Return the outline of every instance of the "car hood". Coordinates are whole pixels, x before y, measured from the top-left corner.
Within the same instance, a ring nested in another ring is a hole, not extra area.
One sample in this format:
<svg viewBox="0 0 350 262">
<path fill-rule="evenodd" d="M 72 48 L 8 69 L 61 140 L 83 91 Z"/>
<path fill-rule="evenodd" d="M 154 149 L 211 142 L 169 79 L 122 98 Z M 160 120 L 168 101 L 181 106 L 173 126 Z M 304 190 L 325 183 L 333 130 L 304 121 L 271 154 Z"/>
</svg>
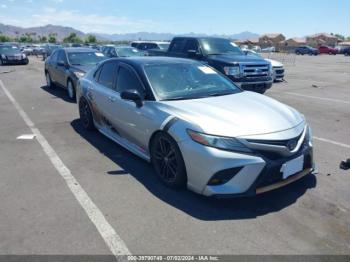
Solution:
<svg viewBox="0 0 350 262">
<path fill-rule="evenodd" d="M 161 109 L 174 116 L 189 122 L 197 127 L 199 131 L 209 134 L 222 136 L 235 137 L 240 137 L 267 134 L 284 131 L 296 127 L 305 121 L 302 115 L 294 109 L 268 97 L 255 93 L 246 91 L 236 94 L 224 96 L 199 99 L 175 101 L 159 101 Z"/>
<path fill-rule="evenodd" d="M 271 63 L 272 67 L 283 67 L 283 64 L 282 63 L 275 60 L 269 59 L 264 59 L 268 62 Z"/>
<path fill-rule="evenodd" d="M 71 70 L 75 71 L 79 71 L 85 73 L 86 73 L 90 70 L 96 66 L 94 65 L 73 65 L 69 68 L 71 68 Z"/>
<path fill-rule="evenodd" d="M 261 58 L 244 55 L 235 55 L 226 54 L 222 55 L 212 55 L 208 57 L 209 62 L 210 61 L 214 61 L 223 63 L 227 64 L 231 64 L 244 63 L 242 62 L 249 63 L 266 63 L 266 61 L 265 60 Z"/>
</svg>

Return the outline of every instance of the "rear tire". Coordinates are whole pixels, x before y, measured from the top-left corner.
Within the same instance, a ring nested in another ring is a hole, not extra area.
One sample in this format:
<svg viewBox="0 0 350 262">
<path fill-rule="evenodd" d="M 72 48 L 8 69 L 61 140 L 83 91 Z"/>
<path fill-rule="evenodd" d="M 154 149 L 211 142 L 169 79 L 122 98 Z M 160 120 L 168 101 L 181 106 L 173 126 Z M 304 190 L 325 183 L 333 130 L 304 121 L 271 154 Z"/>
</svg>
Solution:
<svg viewBox="0 0 350 262">
<path fill-rule="evenodd" d="M 182 154 L 175 140 L 169 135 L 166 133 L 162 132 L 155 135 L 151 142 L 150 150 L 151 156 L 151 161 L 153 165 L 155 171 L 162 182 L 162 183 L 171 188 L 184 188 L 187 182 L 187 177 L 185 164 L 183 159 Z"/>
<path fill-rule="evenodd" d="M 93 131 L 96 129 L 94 123 L 93 116 L 89 105 L 85 98 L 81 98 L 79 104 L 79 109 L 80 119 L 84 128 L 89 131 Z"/>
</svg>

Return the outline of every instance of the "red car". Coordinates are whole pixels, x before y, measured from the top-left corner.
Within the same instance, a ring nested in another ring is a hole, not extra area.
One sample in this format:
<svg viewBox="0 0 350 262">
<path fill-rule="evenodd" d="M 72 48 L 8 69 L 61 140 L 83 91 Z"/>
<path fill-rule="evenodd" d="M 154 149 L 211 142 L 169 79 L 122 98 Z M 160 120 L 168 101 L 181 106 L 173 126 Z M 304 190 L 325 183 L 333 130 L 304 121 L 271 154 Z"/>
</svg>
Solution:
<svg viewBox="0 0 350 262">
<path fill-rule="evenodd" d="M 337 49 L 327 46 L 322 46 L 324 45 L 320 46 L 319 47 L 318 49 L 320 54 L 324 54 L 335 55 L 338 53 Z"/>
</svg>

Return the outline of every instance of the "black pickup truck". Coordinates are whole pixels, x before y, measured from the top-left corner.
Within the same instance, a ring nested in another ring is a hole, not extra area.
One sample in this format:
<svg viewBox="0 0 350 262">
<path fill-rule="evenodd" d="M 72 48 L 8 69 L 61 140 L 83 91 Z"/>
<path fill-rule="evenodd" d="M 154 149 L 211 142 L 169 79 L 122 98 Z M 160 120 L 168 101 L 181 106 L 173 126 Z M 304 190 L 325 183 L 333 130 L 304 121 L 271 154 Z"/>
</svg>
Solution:
<svg viewBox="0 0 350 262">
<path fill-rule="evenodd" d="M 226 75 L 237 85 L 246 90 L 263 93 L 272 86 L 272 69 L 270 63 L 261 58 L 248 56 L 237 46 L 229 40 L 224 38 L 198 37 L 175 37 L 172 41 L 168 50 L 148 50 L 148 54 L 151 56 L 162 56 L 179 57 L 200 60 Z"/>
</svg>

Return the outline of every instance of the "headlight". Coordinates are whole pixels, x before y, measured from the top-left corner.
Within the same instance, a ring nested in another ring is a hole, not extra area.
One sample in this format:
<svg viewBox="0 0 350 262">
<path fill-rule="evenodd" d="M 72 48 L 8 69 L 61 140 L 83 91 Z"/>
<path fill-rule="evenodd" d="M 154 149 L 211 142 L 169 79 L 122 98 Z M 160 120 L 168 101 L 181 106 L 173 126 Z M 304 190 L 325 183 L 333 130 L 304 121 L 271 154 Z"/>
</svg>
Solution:
<svg viewBox="0 0 350 262">
<path fill-rule="evenodd" d="M 224 71 L 226 75 L 231 76 L 238 76 L 240 74 L 240 70 L 239 66 L 227 66 L 229 67 L 224 67 Z"/>
<path fill-rule="evenodd" d="M 241 152 L 248 153 L 252 153 L 252 151 L 244 145 L 234 138 L 224 137 L 214 136 L 201 133 L 191 130 L 188 129 L 187 132 L 191 139 L 196 142 L 203 145 L 229 151 Z"/>
<path fill-rule="evenodd" d="M 84 76 L 86 74 L 82 72 L 74 72 L 75 76 L 78 78 L 80 78 Z"/>
<path fill-rule="evenodd" d="M 4 59 L 6 59 L 6 56 L 3 54 L 1 54 L 1 58 Z"/>
<path fill-rule="evenodd" d="M 22 54 L 22 58 L 25 59 L 26 57 L 26 55 L 24 54 Z"/>
</svg>

